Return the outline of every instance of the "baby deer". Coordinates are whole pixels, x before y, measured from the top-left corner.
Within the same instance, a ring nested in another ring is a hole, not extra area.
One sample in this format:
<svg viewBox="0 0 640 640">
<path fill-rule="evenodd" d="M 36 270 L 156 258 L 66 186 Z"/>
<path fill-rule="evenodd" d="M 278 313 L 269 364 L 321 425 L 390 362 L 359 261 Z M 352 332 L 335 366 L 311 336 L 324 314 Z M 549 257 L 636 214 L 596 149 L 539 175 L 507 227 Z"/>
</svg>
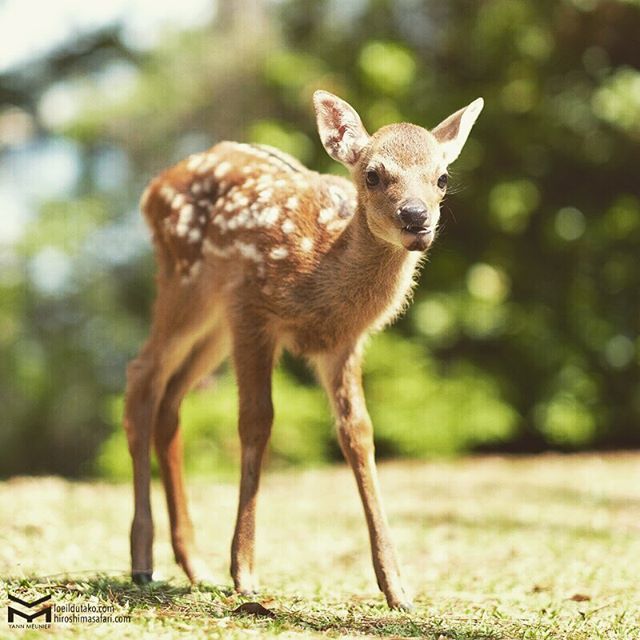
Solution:
<svg viewBox="0 0 640 640">
<path fill-rule="evenodd" d="M 436 236 L 440 204 L 447 187 L 447 166 L 457 158 L 484 104 L 481 98 L 450 116 L 431 131 L 406 123 L 385 126 L 370 137 L 353 107 L 328 92 L 316 91 L 314 101 L 320 138 L 329 155 L 347 167 L 353 180 L 312 172 L 288 155 L 268 146 L 221 142 L 207 152 L 195 154 L 153 179 L 140 203 L 153 234 L 158 264 L 157 291 L 150 337 L 128 369 L 125 424 L 133 464 L 135 510 L 131 532 L 132 577 L 138 584 L 151 581 L 153 527 L 150 500 L 150 446 L 153 438 L 166 494 L 174 556 L 191 581 L 203 580 L 202 565 L 194 558 L 192 527 L 185 500 L 179 410 L 184 396 L 201 378 L 231 356 L 239 390 L 239 432 L 241 444 L 241 475 L 238 511 L 231 551 L 231 572 L 236 589 L 243 594 L 255 591 L 254 560 L 255 514 L 262 459 L 274 419 L 271 395 L 272 370 L 283 347 L 308 358 L 331 399 L 341 448 L 354 473 L 368 525 L 375 575 L 390 607 L 408 607 L 381 499 L 375 466 L 372 425 L 366 409 L 361 380 L 362 351 L 367 334 L 391 322 L 404 307 L 412 289 L 417 266 Z"/>
</svg>

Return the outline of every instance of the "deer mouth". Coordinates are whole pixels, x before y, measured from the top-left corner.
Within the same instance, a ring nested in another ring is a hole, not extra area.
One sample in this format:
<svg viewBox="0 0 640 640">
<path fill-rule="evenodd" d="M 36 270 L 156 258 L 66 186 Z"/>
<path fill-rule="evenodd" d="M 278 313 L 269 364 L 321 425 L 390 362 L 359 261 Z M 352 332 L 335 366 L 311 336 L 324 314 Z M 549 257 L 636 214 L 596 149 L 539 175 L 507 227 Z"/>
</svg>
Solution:
<svg viewBox="0 0 640 640">
<path fill-rule="evenodd" d="M 433 240 L 433 227 L 411 225 L 401 228 L 401 240 L 404 247 L 410 251 L 423 251 L 427 249 Z"/>
</svg>

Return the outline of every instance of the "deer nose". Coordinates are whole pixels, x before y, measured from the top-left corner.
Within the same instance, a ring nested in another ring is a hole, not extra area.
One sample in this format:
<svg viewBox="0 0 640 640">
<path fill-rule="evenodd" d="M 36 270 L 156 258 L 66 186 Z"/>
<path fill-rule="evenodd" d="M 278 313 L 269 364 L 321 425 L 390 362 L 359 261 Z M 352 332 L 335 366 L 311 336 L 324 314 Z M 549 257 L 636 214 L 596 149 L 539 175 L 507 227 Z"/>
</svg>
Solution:
<svg viewBox="0 0 640 640">
<path fill-rule="evenodd" d="M 404 226 L 413 227 L 428 227 L 430 217 L 425 203 L 418 199 L 411 199 L 402 203 L 398 209 L 398 215 Z"/>
</svg>

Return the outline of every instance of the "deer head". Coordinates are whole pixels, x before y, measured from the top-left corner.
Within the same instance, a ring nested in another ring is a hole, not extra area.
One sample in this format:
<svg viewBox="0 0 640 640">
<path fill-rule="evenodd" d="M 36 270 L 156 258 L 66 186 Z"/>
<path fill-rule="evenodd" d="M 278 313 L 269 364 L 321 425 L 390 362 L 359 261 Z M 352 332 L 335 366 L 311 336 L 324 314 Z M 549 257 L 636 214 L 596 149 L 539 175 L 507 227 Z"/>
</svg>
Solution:
<svg viewBox="0 0 640 640">
<path fill-rule="evenodd" d="M 358 192 L 358 215 L 364 215 L 370 230 L 379 240 L 412 251 L 425 251 L 434 240 L 440 215 L 440 204 L 446 192 L 449 166 L 459 155 L 475 122 L 483 107 L 483 99 L 479 98 L 450 116 L 430 131 L 414 124 L 402 123 L 385 126 L 372 135 L 368 134 L 357 112 L 345 101 L 326 91 L 315 91 L 314 101 L 320 138 L 329 155 L 347 167 Z"/>
</svg>

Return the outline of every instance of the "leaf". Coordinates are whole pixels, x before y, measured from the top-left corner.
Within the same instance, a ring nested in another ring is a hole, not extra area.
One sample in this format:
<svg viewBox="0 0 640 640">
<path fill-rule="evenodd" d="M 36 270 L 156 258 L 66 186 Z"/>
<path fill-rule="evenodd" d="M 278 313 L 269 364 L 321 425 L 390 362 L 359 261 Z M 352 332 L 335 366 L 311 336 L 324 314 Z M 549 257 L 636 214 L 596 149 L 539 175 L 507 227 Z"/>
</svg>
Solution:
<svg viewBox="0 0 640 640">
<path fill-rule="evenodd" d="M 276 616 L 274 612 L 266 608 L 258 602 L 248 602 L 242 604 L 235 609 L 232 613 L 236 615 L 253 615 L 262 617 L 275 618 Z"/>
<path fill-rule="evenodd" d="M 591 600 L 591 596 L 585 594 L 577 593 L 572 595 L 569 599 L 570 600 L 576 602 L 580 602 L 589 601 Z"/>
</svg>

